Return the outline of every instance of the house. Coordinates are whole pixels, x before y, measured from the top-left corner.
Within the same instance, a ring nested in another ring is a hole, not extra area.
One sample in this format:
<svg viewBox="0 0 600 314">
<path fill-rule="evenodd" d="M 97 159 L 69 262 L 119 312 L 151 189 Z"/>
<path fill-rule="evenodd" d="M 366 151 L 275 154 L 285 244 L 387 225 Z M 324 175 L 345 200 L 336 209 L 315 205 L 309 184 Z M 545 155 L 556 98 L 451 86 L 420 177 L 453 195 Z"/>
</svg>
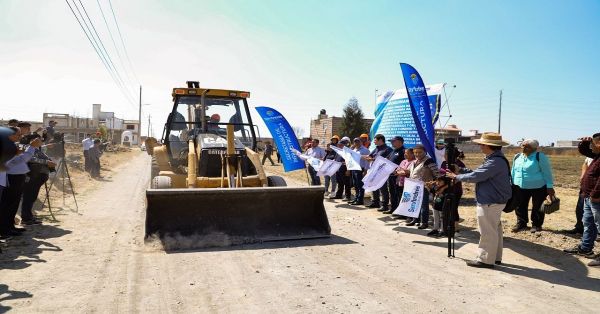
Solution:
<svg viewBox="0 0 600 314">
<path fill-rule="evenodd" d="M 341 134 L 343 118 L 342 117 L 328 116 L 326 110 L 322 109 L 316 119 L 312 119 L 310 123 L 310 138 L 314 139 L 318 139 L 320 143 L 324 146 L 328 143 L 333 135 L 343 136 L 346 134 Z M 375 119 L 364 119 L 365 124 L 367 132 L 368 133 L 374 120 Z"/>
</svg>

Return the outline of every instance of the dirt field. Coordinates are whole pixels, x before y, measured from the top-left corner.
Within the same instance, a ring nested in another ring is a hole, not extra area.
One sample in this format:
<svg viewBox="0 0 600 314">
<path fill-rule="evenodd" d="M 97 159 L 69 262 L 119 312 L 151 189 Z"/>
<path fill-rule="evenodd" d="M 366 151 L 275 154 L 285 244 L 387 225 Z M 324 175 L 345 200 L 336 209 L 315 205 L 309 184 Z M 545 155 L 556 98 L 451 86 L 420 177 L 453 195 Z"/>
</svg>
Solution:
<svg viewBox="0 0 600 314">
<path fill-rule="evenodd" d="M 467 222 L 457 241 L 456 259 L 446 258 L 446 241 L 425 237 L 423 231 L 402 226 L 375 211 L 338 202 L 325 201 L 333 234 L 332 238 L 300 241 L 287 241 L 200 250 L 167 252 L 143 242 L 144 192 L 148 182 L 150 158 L 145 153 L 123 153 L 124 160 L 107 174 L 104 181 L 94 181 L 86 188 L 78 188 L 79 214 L 72 213 L 69 199 L 57 222 L 31 227 L 24 237 L 11 241 L 0 256 L 0 311 L 30 312 L 95 313 L 149 312 L 153 313 L 228 312 L 392 313 L 409 312 L 496 313 L 500 312 L 593 313 L 600 307 L 600 270 L 585 267 L 586 260 L 563 254 L 558 246 L 521 239 L 507 233 L 504 265 L 493 270 L 467 268 L 462 259 L 474 257 L 478 235 Z M 290 184 L 303 185 L 306 181 L 289 177 Z M 466 205 L 460 212 L 466 216 L 470 208 Z M 266 166 L 269 172 L 276 173 L 277 167 Z M 542 236 L 559 236 L 549 232 L 542 232 Z"/>
</svg>

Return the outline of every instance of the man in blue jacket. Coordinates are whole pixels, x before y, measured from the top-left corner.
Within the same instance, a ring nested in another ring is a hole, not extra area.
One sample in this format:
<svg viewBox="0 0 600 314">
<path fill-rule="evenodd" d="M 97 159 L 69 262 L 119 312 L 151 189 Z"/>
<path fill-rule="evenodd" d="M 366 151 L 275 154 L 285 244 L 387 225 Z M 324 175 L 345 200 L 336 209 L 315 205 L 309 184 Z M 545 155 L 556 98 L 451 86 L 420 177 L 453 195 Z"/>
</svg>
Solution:
<svg viewBox="0 0 600 314">
<path fill-rule="evenodd" d="M 483 268 L 493 268 L 495 264 L 501 264 L 503 245 L 503 233 L 500 218 L 504 208 L 512 194 L 509 164 L 501 151 L 501 147 L 509 144 L 503 141 L 501 135 L 496 133 L 484 133 L 481 138 L 473 141 L 479 144 L 481 150 L 486 156 L 483 164 L 476 169 L 464 174 L 455 175 L 451 172 L 447 172 L 447 176 L 458 181 L 476 183 L 477 218 L 480 235 L 479 247 L 477 258 L 466 262 L 468 266 Z"/>
</svg>

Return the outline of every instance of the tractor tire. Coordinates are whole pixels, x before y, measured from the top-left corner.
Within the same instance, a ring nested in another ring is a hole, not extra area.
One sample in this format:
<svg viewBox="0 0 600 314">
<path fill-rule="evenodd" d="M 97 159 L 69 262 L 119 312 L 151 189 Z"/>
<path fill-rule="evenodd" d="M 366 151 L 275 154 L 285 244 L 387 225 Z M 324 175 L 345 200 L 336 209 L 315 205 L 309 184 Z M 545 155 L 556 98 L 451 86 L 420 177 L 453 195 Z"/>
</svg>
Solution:
<svg viewBox="0 0 600 314">
<path fill-rule="evenodd" d="M 268 176 L 267 178 L 268 186 L 271 187 L 278 187 L 287 186 L 286 180 L 279 176 Z"/>
<path fill-rule="evenodd" d="M 168 189 L 172 187 L 172 182 L 170 177 L 166 176 L 157 176 L 152 179 L 151 188 L 154 189 Z"/>
</svg>

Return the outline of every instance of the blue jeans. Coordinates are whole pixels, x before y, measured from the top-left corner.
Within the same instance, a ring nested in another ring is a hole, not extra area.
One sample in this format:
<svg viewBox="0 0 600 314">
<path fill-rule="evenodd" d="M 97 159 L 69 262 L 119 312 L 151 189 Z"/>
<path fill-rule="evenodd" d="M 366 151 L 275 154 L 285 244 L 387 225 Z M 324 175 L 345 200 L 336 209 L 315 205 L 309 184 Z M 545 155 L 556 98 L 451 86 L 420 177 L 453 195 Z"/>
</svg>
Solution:
<svg viewBox="0 0 600 314">
<path fill-rule="evenodd" d="M 429 218 L 429 191 L 426 189 L 424 189 L 423 202 L 422 201 L 421 211 L 419 215 L 419 218 L 417 218 L 417 222 L 428 224 Z"/>
<path fill-rule="evenodd" d="M 583 227 L 584 229 L 580 246 L 581 251 L 591 251 L 594 247 L 594 242 L 598 235 L 598 230 L 600 230 L 600 203 L 592 202 L 590 197 L 584 198 L 583 215 Z"/>
<path fill-rule="evenodd" d="M 359 202 L 363 202 L 364 200 L 364 194 L 365 192 L 363 187 L 364 183 L 362 182 L 363 176 L 363 171 L 361 170 L 353 170 L 351 171 L 353 183 L 356 191 L 355 197 L 355 201 Z"/>
</svg>

